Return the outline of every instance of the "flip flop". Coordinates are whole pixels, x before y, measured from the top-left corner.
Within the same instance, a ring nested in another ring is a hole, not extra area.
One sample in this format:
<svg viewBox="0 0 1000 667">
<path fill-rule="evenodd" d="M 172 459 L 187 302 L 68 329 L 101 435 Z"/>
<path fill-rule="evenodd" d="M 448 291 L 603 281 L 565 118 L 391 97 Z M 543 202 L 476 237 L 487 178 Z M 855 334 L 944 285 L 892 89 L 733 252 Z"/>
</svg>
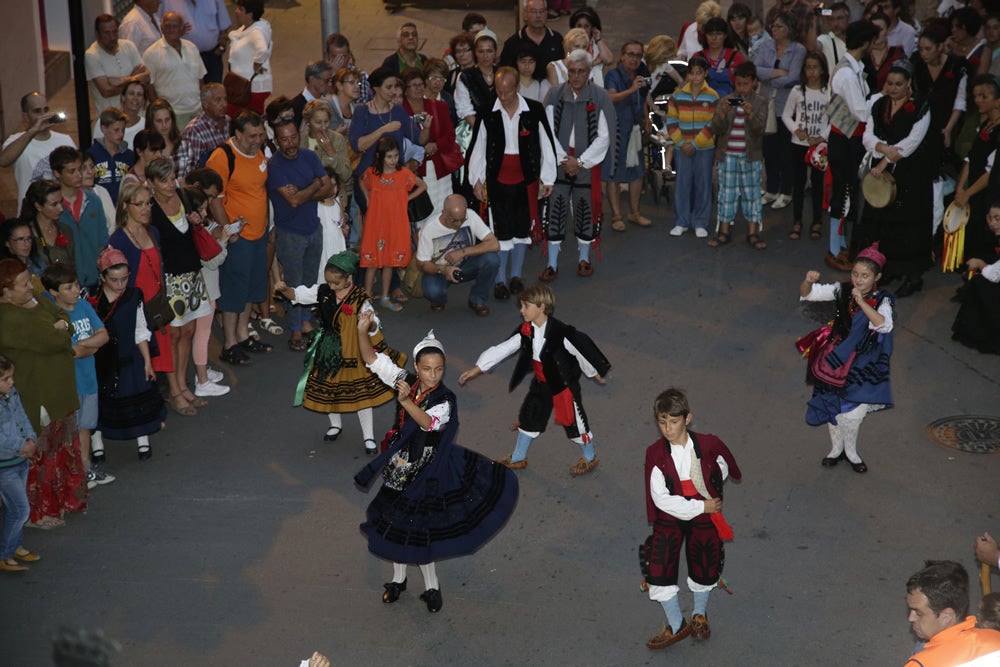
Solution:
<svg viewBox="0 0 1000 667">
<path fill-rule="evenodd" d="M 402 310 L 402 305 L 393 301 L 389 296 L 384 296 L 379 299 L 380 306 L 391 312 L 398 312 Z"/>
</svg>

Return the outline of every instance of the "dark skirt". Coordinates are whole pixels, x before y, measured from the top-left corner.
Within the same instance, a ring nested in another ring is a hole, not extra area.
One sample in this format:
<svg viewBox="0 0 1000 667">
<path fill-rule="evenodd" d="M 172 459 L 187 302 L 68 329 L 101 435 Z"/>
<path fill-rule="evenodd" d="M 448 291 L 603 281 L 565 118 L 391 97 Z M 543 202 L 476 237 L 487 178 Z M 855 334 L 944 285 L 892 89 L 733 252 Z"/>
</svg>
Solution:
<svg viewBox="0 0 1000 667">
<path fill-rule="evenodd" d="M 413 483 L 422 482 L 423 494 L 417 497 L 383 486 L 369 506 L 366 513 L 367 521 L 360 526 L 367 537 L 369 551 L 377 556 L 398 563 L 424 564 L 475 552 L 503 527 L 513 512 L 518 499 L 518 479 L 511 470 L 471 450 L 452 444 L 434 453 L 447 458 L 424 468 Z M 419 479 L 427 475 L 437 475 L 436 479 Z"/>
<path fill-rule="evenodd" d="M 962 290 L 961 305 L 952 327 L 953 339 L 967 346 L 985 353 L 1000 354 L 1000 284 L 990 282 L 980 275 L 976 275 Z"/>
</svg>

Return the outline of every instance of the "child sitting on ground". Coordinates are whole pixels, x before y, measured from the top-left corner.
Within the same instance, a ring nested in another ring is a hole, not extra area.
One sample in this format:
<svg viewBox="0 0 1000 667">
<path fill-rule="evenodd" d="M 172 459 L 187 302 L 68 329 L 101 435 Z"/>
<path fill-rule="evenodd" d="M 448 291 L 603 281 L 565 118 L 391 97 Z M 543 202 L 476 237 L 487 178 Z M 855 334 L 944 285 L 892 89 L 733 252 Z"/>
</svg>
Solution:
<svg viewBox="0 0 1000 667">
<path fill-rule="evenodd" d="M 646 575 L 650 599 L 661 603 L 668 622 L 662 631 L 647 641 L 648 649 L 663 649 L 693 634 L 696 639 L 708 639 L 711 633 L 706 612 L 709 596 L 720 580 L 724 559 L 723 540 L 733 539 L 732 530 L 722 516 L 722 485 L 727 478 L 741 479 L 741 472 L 729 448 L 717 436 L 687 431 L 692 419 L 687 398 L 683 391 L 672 387 L 660 394 L 654 402 L 654 414 L 662 437 L 646 449 L 645 476 L 647 519 L 655 525 L 648 541 L 649 571 Z M 687 584 L 694 596 L 694 609 L 690 624 L 683 619 L 678 597 L 679 563 L 682 543 L 684 543 L 688 574 Z"/>
<path fill-rule="evenodd" d="M 520 310 L 524 322 L 507 340 L 484 351 L 473 368 L 464 372 L 459 379 L 460 386 L 488 371 L 515 352 L 519 354 L 509 386 L 511 392 L 532 368 L 534 373 L 529 391 L 520 408 L 518 436 L 514 452 L 498 461 L 509 468 L 520 469 L 527 467 L 527 452 L 533 440 L 546 428 L 550 415 L 555 411 L 555 422 L 564 427 L 567 436 L 581 448 L 582 456 L 571 468 L 571 474 L 576 476 L 588 473 L 598 465 L 588 419 L 583 408 L 579 380 L 581 373 L 601 384 L 611 365 L 589 337 L 573 327 L 551 317 L 555 306 L 554 292 L 546 285 L 533 285 L 519 294 Z"/>
</svg>

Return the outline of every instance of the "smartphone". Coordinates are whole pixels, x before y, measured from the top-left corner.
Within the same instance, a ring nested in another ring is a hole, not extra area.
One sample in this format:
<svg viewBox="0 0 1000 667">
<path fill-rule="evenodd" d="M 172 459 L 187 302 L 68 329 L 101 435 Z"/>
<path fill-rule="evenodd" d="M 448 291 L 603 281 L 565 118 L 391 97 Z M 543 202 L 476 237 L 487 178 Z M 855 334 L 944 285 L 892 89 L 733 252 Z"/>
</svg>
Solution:
<svg viewBox="0 0 1000 667">
<path fill-rule="evenodd" d="M 65 112 L 56 112 L 52 117 L 48 119 L 48 124 L 56 124 L 63 123 L 67 121 L 67 116 Z"/>
<path fill-rule="evenodd" d="M 730 106 L 737 107 L 742 106 L 744 102 L 744 98 L 738 97 L 732 97 L 728 99 L 728 103 Z"/>
<path fill-rule="evenodd" d="M 418 123 L 423 123 L 428 118 L 428 114 L 424 113 L 418 113 L 413 115 L 413 119 Z"/>
</svg>

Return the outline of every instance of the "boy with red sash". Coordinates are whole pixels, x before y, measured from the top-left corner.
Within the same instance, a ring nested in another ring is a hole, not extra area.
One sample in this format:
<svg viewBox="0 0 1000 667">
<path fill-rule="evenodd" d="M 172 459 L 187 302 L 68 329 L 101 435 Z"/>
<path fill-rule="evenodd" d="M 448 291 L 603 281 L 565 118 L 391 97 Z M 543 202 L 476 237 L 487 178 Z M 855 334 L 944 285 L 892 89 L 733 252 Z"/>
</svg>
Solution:
<svg viewBox="0 0 1000 667">
<path fill-rule="evenodd" d="M 668 622 L 662 631 L 647 641 L 648 649 L 663 649 L 693 634 L 698 639 L 708 639 L 711 633 L 706 613 L 709 595 L 720 581 L 724 560 L 723 540 L 733 540 L 733 531 L 722 516 L 722 485 L 727 478 L 741 479 L 741 472 L 729 448 L 714 435 L 689 432 L 687 428 L 692 419 L 686 395 L 680 389 L 672 388 L 660 394 L 654 402 L 654 412 L 662 437 L 646 449 L 645 482 L 648 520 L 654 524 L 653 533 L 648 541 L 649 571 L 646 577 L 650 598 L 662 605 Z M 687 583 L 694 596 L 694 609 L 690 624 L 682 616 L 678 597 L 679 562 L 681 544 L 685 544 L 688 575 Z"/>
</svg>

